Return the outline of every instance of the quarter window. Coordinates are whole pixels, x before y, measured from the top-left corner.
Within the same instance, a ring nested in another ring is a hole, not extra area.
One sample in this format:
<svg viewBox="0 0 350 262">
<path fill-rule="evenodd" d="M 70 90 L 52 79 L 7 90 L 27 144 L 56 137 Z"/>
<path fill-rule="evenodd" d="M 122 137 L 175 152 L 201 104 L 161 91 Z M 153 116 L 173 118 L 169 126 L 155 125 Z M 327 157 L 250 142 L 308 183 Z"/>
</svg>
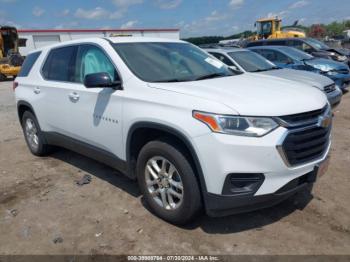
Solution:
<svg viewBox="0 0 350 262">
<path fill-rule="evenodd" d="M 74 65 L 76 50 L 77 48 L 74 46 L 68 46 L 70 47 L 65 47 L 54 49 L 50 52 L 42 70 L 43 75 L 47 80 L 62 81 L 70 82 L 74 81 Z"/>
<path fill-rule="evenodd" d="M 28 76 L 28 75 L 34 64 L 37 60 L 41 53 L 42 52 L 34 52 L 36 53 L 29 54 L 24 61 L 21 67 L 21 70 L 18 75 L 20 77 L 24 77 Z"/>
</svg>

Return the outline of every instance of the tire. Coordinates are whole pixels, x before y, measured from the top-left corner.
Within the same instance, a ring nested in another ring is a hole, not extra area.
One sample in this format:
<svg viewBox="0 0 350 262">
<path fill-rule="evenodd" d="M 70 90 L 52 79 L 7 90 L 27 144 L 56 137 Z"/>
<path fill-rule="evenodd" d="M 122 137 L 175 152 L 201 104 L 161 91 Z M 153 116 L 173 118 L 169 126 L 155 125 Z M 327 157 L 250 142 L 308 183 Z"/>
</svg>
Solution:
<svg viewBox="0 0 350 262">
<path fill-rule="evenodd" d="M 161 218 L 171 223 L 181 225 L 190 222 L 197 214 L 201 209 L 201 196 L 198 182 L 194 172 L 188 160 L 180 148 L 170 141 L 162 140 L 148 142 L 141 150 L 137 162 L 136 170 L 139 186 L 146 202 L 154 213 Z M 157 181 L 153 175 L 155 171 L 158 178 L 162 177 L 161 181 Z M 164 162 L 166 168 L 162 168 Z M 150 167 L 153 172 L 148 171 Z M 165 172 L 161 173 L 163 169 Z M 163 198 L 166 200 L 164 203 Z"/>
<path fill-rule="evenodd" d="M 22 117 L 22 121 L 21 122 L 25 140 L 29 149 L 33 155 L 40 156 L 44 156 L 50 153 L 51 151 L 51 147 L 47 144 L 44 136 L 41 130 L 37 120 L 35 116 L 29 111 L 25 111 Z"/>
</svg>

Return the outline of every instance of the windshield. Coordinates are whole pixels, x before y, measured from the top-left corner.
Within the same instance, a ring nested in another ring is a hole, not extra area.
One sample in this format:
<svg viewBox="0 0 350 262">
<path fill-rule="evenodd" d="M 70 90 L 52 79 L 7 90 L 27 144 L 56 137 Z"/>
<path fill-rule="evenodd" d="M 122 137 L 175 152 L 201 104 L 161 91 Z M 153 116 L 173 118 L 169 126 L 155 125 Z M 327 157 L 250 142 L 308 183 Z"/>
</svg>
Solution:
<svg viewBox="0 0 350 262">
<path fill-rule="evenodd" d="M 231 76 L 235 74 L 225 65 L 221 61 L 217 60 L 192 44 L 184 43 L 150 42 L 139 42 L 137 43 L 121 43 L 113 44 L 114 48 L 132 72 L 138 77 L 144 81 L 149 82 L 171 82 L 192 81 L 217 77 Z"/>
<path fill-rule="evenodd" d="M 258 33 L 261 34 L 270 34 L 272 30 L 272 22 L 270 21 L 266 22 L 259 22 L 258 25 Z"/>
<path fill-rule="evenodd" d="M 250 72 L 255 72 L 272 70 L 277 68 L 276 65 L 266 59 L 258 54 L 255 53 L 250 51 L 235 51 L 237 52 L 232 52 L 228 53 L 229 56 L 233 58 L 235 62 L 239 64 L 245 71 Z"/>
<path fill-rule="evenodd" d="M 306 42 L 316 49 L 329 49 L 331 48 L 322 42 L 318 40 L 310 38 L 309 38 L 305 40 Z"/>
<path fill-rule="evenodd" d="M 302 51 L 295 48 L 290 47 L 286 47 L 284 48 L 280 47 L 283 52 L 289 56 L 295 59 L 300 61 L 304 60 L 308 60 L 313 59 L 313 56 L 310 55 L 305 52 Z"/>
</svg>

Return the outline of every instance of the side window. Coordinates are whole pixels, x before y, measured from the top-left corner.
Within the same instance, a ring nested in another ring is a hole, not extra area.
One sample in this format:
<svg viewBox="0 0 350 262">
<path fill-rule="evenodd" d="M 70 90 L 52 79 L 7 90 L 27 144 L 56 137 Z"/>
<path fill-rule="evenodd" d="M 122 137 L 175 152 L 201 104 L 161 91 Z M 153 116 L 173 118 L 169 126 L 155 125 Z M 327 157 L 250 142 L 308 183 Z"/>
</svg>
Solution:
<svg viewBox="0 0 350 262">
<path fill-rule="evenodd" d="M 33 66 L 37 60 L 41 53 L 42 52 L 34 52 L 36 53 L 29 54 L 25 59 L 21 67 L 21 69 L 18 75 L 20 77 L 24 77 L 28 76 L 29 73 Z"/>
<path fill-rule="evenodd" d="M 109 74 L 112 80 L 113 81 L 120 80 L 117 72 L 115 67 L 107 56 L 99 47 L 92 45 L 85 44 L 87 45 L 81 45 L 78 49 L 76 62 L 75 69 L 75 82 L 83 83 L 85 76 L 89 74 L 104 72 Z"/>
<path fill-rule="evenodd" d="M 267 59 L 273 62 L 287 64 L 290 60 L 287 56 L 283 54 L 278 51 L 273 50 L 269 50 L 265 49 L 266 50 L 260 50 L 260 54 L 264 56 Z"/>
<path fill-rule="evenodd" d="M 285 64 L 290 62 L 290 60 L 287 56 L 280 52 L 276 51 L 275 52 L 276 58 L 276 62 L 281 63 L 285 63 Z"/>
<path fill-rule="evenodd" d="M 288 46 L 296 48 L 300 50 L 304 50 L 302 48 L 302 42 L 297 40 L 289 40 L 288 42 Z"/>
<path fill-rule="evenodd" d="M 273 62 L 276 62 L 276 56 L 275 52 L 271 50 L 264 49 L 262 50 L 257 50 L 259 54 L 260 54 L 266 58 L 267 59 Z"/>
<path fill-rule="evenodd" d="M 312 47 L 306 43 L 304 41 L 302 44 L 302 51 L 309 53 L 312 53 L 314 51 L 313 47 Z"/>
<path fill-rule="evenodd" d="M 310 46 L 306 43 L 300 40 L 290 40 L 288 43 L 289 46 L 293 47 L 305 52 L 312 52 L 312 47 Z"/>
<path fill-rule="evenodd" d="M 42 70 L 42 73 L 45 79 L 50 80 L 58 81 L 73 82 L 74 80 L 74 66 L 76 51 L 77 47 L 73 46 L 64 47 L 51 50 L 46 60 Z"/>
<path fill-rule="evenodd" d="M 221 61 L 225 64 L 229 66 L 233 66 L 234 65 L 232 61 L 229 58 L 222 54 L 213 52 L 210 52 L 210 54 L 211 54 L 215 57 Z"/>
</svg>

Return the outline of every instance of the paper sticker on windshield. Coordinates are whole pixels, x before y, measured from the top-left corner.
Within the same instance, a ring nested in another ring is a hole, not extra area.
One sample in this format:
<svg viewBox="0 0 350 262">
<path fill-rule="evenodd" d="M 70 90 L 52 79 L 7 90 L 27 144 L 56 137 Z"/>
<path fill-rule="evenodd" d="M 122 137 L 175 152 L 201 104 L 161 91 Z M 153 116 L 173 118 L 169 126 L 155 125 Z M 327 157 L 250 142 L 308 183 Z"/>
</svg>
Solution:
<svg viewBox="0 0 350 262">
<path fill-rule="evenodd" d="M 207 57 L 205 60 L 206 62 L 210 64 L 219 69 L 223 67 L 224 65 L 223 63 L 210 57 Z"/>
</svg>

